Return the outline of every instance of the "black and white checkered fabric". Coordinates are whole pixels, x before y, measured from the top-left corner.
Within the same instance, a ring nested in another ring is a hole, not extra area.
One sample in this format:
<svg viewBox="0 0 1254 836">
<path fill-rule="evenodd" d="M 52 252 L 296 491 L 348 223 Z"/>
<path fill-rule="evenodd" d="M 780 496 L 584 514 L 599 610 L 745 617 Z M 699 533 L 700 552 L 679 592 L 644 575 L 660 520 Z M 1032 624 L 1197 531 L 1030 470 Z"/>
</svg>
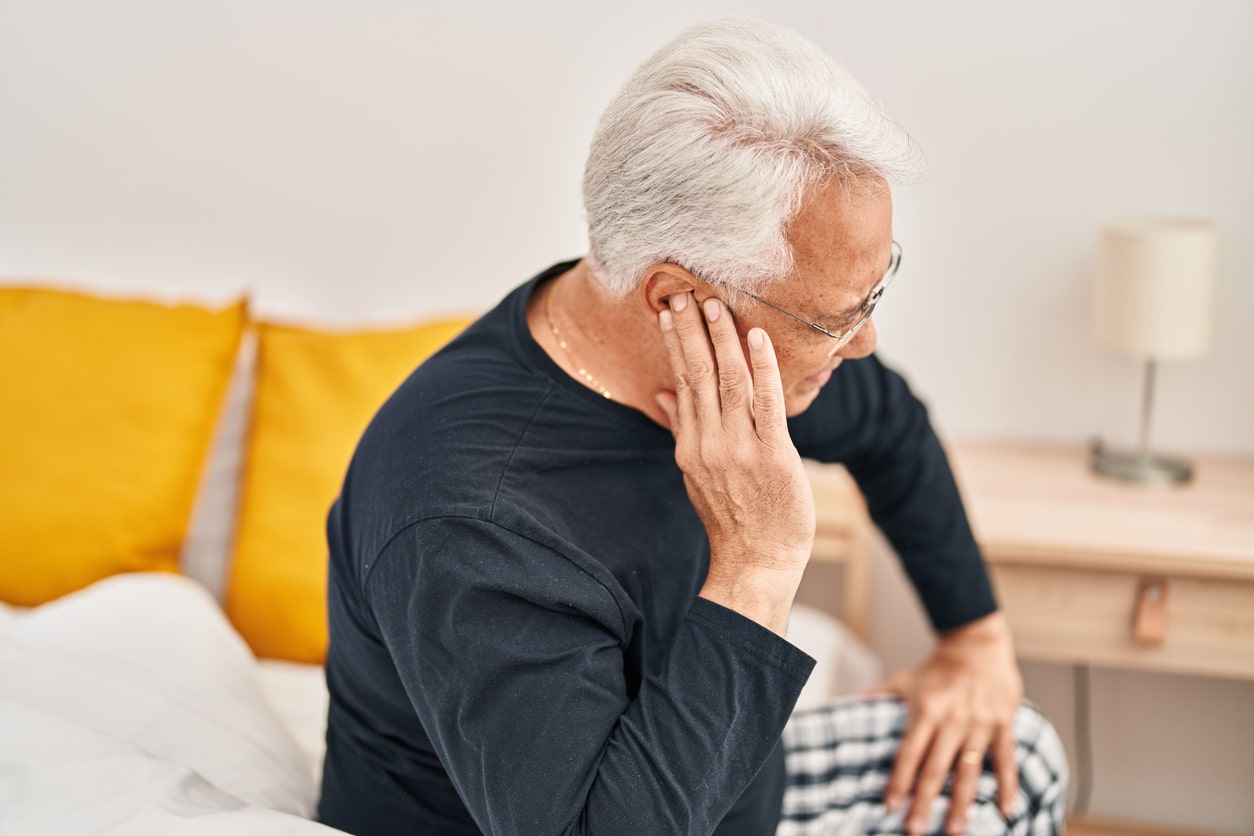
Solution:
<svg viewBox="0 0 1254 836">
<path fill-rule="evenodd" d="M 844 836 L 904 833 L 909 806 L 889 815 L 882 801 L 897 749 L 907 726 L 907 709 L 898 699 L 854 697 L 795 713 L 784 732 L 788 777 L 782 820 L 775 836 Z M 973 836 L 1042 836 L 1062 833 L 1066 805 L 1068 769 L 1064 748 L 1056 732 L 1035 706 L 1025 702 L 1015 721 L 1016 752 L 1021 784 L 1011 817 L 1003 816 L 997 804 L 997 781 L 987 758 L 977 785 L 976 801 L 968 816 L 967 833 Z M 927 833 L 943 834 L 952 776 L 932 808 Z"/>
</svg>

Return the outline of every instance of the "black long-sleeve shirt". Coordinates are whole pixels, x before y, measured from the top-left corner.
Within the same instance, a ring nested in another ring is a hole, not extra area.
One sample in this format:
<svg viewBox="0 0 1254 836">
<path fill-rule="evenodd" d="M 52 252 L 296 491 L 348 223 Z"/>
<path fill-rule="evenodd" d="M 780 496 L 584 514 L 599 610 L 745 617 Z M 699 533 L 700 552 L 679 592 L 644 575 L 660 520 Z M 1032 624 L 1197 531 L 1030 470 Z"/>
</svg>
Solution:
<svg viewBox="0 0 1254 836">
<path fill-rule="evenodd" d="M 778 820 L 785 776 L 779 736 L 814 661 L 755 622 L 697 596 L 708 568 L 708 543 L 675 464 L 672 435 L 639 412 L 598 396 L 563 373 L 529 335 L 525 305 L 534 287 L 573 265 L 558 264 L 523 286 L 414 372 L 377 414 L 360 442 L 327 525 L 330 552 L 328 684 L 331 697 L 319 818 L 361 836 L 376 834 L 771 834 Z M 872 515 L 894 543 L 938 630 L 958 626 L 996 608 L 947 465 L 922 407 L 899 378 L 873 358 L 844 363 L 809 410 L 789 423 L 801 455 L 846 463 L 866 494 Z"/>
</svg>

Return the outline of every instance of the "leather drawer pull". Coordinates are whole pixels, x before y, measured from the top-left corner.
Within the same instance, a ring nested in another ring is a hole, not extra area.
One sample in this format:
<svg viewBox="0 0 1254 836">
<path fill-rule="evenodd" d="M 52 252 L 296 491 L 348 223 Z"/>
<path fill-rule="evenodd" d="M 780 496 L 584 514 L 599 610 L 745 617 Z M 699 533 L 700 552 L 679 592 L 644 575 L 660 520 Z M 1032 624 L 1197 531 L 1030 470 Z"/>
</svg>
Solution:
<svg viewBox="0 0 1254 836">
<path fill-rule="evenodd" d="M 1167 624 L 1166 609 L 1168 586 L 1165 578 L 1148 578 L 1141 581 L 1138 592 L 1134 616 L 1133 633 L 1136 644 L 1146 647 L 1161 647 L 1165 640 Z"/>
</svg>

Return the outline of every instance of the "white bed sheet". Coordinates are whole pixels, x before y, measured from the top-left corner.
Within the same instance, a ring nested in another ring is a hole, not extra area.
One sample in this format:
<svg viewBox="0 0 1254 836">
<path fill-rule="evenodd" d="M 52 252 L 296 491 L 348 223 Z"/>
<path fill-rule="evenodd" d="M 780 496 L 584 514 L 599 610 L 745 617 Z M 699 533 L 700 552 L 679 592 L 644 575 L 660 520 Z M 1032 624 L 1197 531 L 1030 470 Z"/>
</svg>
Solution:
<svg viewBox="0 0 1254 836">
<path fill-rule="evenodd" d="M 323 666 L 264 659 L 258 662 L 259 682 L 264 695 L 288 734 L 297 746 L 317 786 L 320 782 L 323 757 L 325 752 L 325 734 L 328 697 Z"/>
<path fill-rule="evenodd" d="M 254 658 L 225 620 L 212 596 L 194 581 L 173 575 L 121 575 L 34 610 L 0 614 L 0 832 L 29 835 L 128 834 L 171 836 L 207 833 L 310 836 L 337 832 L 305 819 L 312 813 L 317 787 L 309 756 L 293 738 L 268 702 Z"/>
</svg>

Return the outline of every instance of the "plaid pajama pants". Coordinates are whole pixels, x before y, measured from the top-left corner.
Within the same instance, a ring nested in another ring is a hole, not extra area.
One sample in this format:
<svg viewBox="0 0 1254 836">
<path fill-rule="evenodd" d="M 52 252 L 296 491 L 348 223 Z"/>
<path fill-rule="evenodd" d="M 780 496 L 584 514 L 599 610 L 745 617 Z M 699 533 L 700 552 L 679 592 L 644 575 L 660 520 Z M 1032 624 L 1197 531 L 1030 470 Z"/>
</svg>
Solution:
<svg viewBox="0 0 1254 836">
<path fill-rule="evenodd" d="M 844 836 L 903 833 L 909 806 L 889 815 L 882 801 L 896 751 L 908 724 L 904 703 L 892 698 L 853 697 L 795 713 L 783 733 L 788 773 L 782 819 L 775 836 Z M 1035 706 L 1025 701 L 1015 721 L 1016 757 L 1019 768 L 1020 788 L 1011 817 L 1004 817 L 997 805 L 997 782 L 987 759 L 977 785 L 976 801 L 968 817 L 967 833 L 973 836 L 1008 834 L 1015 836 L 1039 836 L 1062 833 L 1067 794 L 1068 765 L 1058 734 Z M 932 807 L 927 833 L 943 834 L 952 777 Z"/>
</svg>

